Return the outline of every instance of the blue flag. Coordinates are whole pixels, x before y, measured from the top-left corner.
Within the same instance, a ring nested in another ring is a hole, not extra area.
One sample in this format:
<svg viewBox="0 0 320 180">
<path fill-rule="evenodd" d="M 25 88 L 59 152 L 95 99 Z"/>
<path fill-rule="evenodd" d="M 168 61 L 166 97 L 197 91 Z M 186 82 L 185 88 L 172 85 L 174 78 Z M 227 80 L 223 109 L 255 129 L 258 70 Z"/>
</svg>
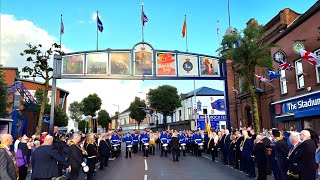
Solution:
<svg viewBox="0 0 320 180">
<path fill-rule="evenodd" d="M 103 30 L 103 25 L 100 19 L 99 18 L 98 14 L 97 17 L 97 26 L 99 31 L 102 32 Z"/>
<path fill-rule="evenodd" d="M 267 68 L 266 67 L 266 72 L 267 72 L 270 78 L 270 79 L 274 79 L 279 77 L 282 75 L 278 72 L 271 71 Z"/>
</svg>

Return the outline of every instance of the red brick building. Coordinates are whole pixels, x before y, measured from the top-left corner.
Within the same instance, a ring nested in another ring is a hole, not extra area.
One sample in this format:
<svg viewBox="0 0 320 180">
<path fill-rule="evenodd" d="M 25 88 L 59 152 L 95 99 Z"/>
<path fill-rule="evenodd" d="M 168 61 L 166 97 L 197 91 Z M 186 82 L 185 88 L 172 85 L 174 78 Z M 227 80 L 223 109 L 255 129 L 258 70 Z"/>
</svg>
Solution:
<svg viewBox="0 0 320 180">
<path fill-rule="evenodd" d="M 300 129 L 310 125 L 316 130 L 320 131 L 320 67 L 315 67 L 301 58 L 300 54 L 294 51 L 294 44 L 299 45 L 303 44 L 305 50 L 320 54 L 320 2 L 318 1 L 308 10 L 304 14 L 299 14 L 288 8 L 281 11 L 265 25 L 267 29 L 265 41 L 278 46 L 272 49 L 271 56 L 274 56 L 276 52 L 284 56 L 284 60 L 296 67 L 291 71 L 281 71 L 281 78 L 276 79 L 271 82 L 274 87 L 262 82 L 255 82 L 259 111 L 261 126 L 265 128 L 270 128 L 275 127 L 288 129 L 291 125 L 295 128 Z M 235 127 L 244 126 L 252 126 L 252 122 L 251 99 L 248 93 L 242 91 L 241 85 L 241 81 L 233 72 L 231 61 L 228 65 L 230 108 L 231 126 Z M 265 69 L 260 68 L 256 68 L 256 74 L 267 76 Z M 276 71 L 279 65 L 277 62 L 273 61 L 273 65 Z M 240 92 L 237 94 L 232 90 L 231 86 L 235 87 Z M 303 106 L 304 103 L 309 101 L 314 104 L 311 106 L 307 105 Z M 247 25 L 256 20 L 250 19 Z M 319 99 L 319 105 L 316 103 Z"/>
<path fill-rule="evenodd" d="M 0 69 L 4 72 L 5 80 L 8 86 L 12 85 L 13 84 L 18 81 L 22 82 L 27 89 L 31 92 L 31 94 L 37 90 L 38 88 L 45 89 L 45 87 L 43 83 L 26 79 L 24 79 L 20 78 L 18 68 L 16 67 L 0 67 Z M 26 116 L 28 120 L 27 127 L 27 135 L 29 136 L 35 133 L 37 125 L 38 119 L 38 113 L 33 111 L 23 110 L 23 106 L 21 105 L 20 104 L 19 108 L 22 114 L 22 115 Z M 56 95 L 56 104 L 66 112 L 67 97 L 69 93 L 69 92 L 60 88 L 57 88 Z M 12 94 L 9 95 L 8 102 L 13 105 L 16 103 L 14 102 L 21 104 L 20 102 L 24 100 L 23 99 L 18 92 L 16 95 Z M 13 106 L 12 107 L 7 109 L 8 112 L 12 112 Z M 51 86 L 49 86 L 49 96 L 51 93 Z"/>
</svg>

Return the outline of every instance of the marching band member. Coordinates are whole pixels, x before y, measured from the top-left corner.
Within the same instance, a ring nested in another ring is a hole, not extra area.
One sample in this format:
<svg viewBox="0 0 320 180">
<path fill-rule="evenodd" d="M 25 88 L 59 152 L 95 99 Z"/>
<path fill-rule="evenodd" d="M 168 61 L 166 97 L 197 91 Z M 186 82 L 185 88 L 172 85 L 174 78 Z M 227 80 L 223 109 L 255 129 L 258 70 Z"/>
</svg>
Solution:
<svg viewBox="0 0 320 180">
<path fill-rule="evenodd" d="M 183 144 L 184 144 L 185 147 L 186 145 L 186 138 L 184 134 L 183 134 L 181 130 L 180 129 L 178 136 L 180 144 L 180 145 Z M 185 152 L 186 150 L 181 149 L 184 157 L 185 157 Z M 180 155 L 180 150 L 179 152 L 179 157 Z M 182 146 L 181 147 L 182 149 Z"/>
<path fill-rule="evenodd" d="M 148 135 L 145 130 L 143 130 L 141 136 L 140 134 L 140 139 L 142 143 L 143 147 L 142 150 L 143 148 L 144 157 L 148 157 L 148 147 L 149 145 L 150 139 Z M 148 145 L 144 145 L 147 144 L 148 144 Z"/>
<path fill-rule="evenodd" d="M 168 134 L 167 136 L 165 129 L 160 136 L 161 146 L 161 156 L 160 157 L 164 156 L 163 155 L 164 149 L 163 145 L 165 144 L 168 144 Z M 165 151 L 165 157 L 167 157 L 167 151 Z"/>
<path fill-rule="evenodd" d="M 195 148 L 196 156 L 201 156 L 201 148 L 200 150 L 198 146 L 202 145 L 200 144 L 203 143 L 203 139 L 199 133 L 199 131 L 195 131 L 197 132 L 193 135 L 193 137 L 195 144 Z"/>
<path fill-rule="evenodd" d="M 128 131 L 126 138 L 124 140 L 126 144 L 126 154 L 125 158 L 128 158 L 128 153 L 129 155 L 129 157 L 132 158 L 131 154 L 131 150 L 129 151 L 130 146 L 129 145 L 133 146 L 132 145 L 133 143 L 133 139 L 129 132 Z"/>
<path fill-rule="evenodd" d="M 118 135 L 116 131 L 114 131 L 112 137 L 111 135 L 111 139 L 110 139 L 113 146 L 118 146 L 119 149 L 121 140 Z M 118 151 L 112 151 L 113 153 L 112 157 L 118 157 L 120 153 L 119 154 L 120 149 L 116 150 Z"/>
<path fill-rule="evenodd" d="M 139 136 L 136 131 L 133 137 L 133 153 L 137 153 L 138 151 L 139 140 Z"/>
<path fill-rule="evenodd" d="M 169 146 L 168 150 L 169 154 L 171 151 L 171 143 L 170 143 L 172 138 L 171 133 L 171 132 L 169 129 L 167 132 L 168 144 L 168 148 Z"/>
</svg>

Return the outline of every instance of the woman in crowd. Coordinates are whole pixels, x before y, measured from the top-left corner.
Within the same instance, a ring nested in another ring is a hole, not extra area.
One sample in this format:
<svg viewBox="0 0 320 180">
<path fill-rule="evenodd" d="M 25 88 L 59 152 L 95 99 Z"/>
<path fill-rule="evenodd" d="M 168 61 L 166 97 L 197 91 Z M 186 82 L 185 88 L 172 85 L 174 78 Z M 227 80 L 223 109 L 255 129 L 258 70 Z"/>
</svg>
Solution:
<svg viewBox="0 0 320 180">
<path fill-rule="evenodd" d="M 21 139 L 20 143 L 18 144 L 17 151 L 17 163 L 19 170 L 19 180 L 24 180 L 26 179 L 28 166 L 30 165 L 31 149 L 30 150 L 27 144 L 27 143 L 29 139 L 27 136 L 23 136 Z"/>
<path fill-rule="evenodd" d="M 97 161 L 97 154 L 98 156 L 97 146 L 95 144 L 95 139 L 94 134 L 91 134 L 87 137 L 85 145 L 85 149 L 87 153 L 87 164 L 89 168 L 89 170 L 87 174 L 87 180 L 91 180 L 95 169 L 95 165 Z"/>
<path fill-rule="evenodd" d="M 155 155 L 155 145 L 156 137 L 152 131 L 150 133 L 150 149 L 149 153 Z"/>
</svg>

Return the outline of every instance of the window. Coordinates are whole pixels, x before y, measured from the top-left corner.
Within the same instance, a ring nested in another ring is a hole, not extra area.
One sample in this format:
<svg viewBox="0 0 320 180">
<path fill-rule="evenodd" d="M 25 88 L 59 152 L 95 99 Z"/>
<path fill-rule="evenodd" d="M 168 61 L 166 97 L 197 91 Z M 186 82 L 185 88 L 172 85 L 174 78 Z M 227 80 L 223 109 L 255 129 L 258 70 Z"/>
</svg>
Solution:
<svg viewBox="0 0 320 180">
<path fill-rule="evenodd" d="M 203 109 L 203 114 L 207 114 L 207 109 Z"/>
<path fill-rule="evenodd" d="M 302 61 L 301 59 L 296 61 L 295 62 L 296 75 L 297 89 L 300 89 L 304 87 L 304 79 L 303 72 Z"/>
<path fill-rule="evenodd" d="M 183 120 L 182 119 L 182 113 L 180 109 L 179 111 L 179 121 Z"/>
<path fill-rule="evenodd" d="M 242 78 L 237 79 L 239 80 L 239 93 L 242 93 L 243 91 L 243 86 L 242 88 L 243 84 L 242 86 L 243 82 L 242 84 Z"/>
<path fill-rule="evenodd" d="M 20 94 L 17 90 L 14 94 L 14 108 L 19 108 L 20 104 Z"/>
<path fill-rule="evenodd" d="M 287 89 L 286 76 L 285 71 L 287 70 L 281 70 L 280 75 L 281 73 L 280 80 L 281 94 L 286 94 L 287 93 Z"/>
<path fill-rule="evenodd" d="M 318 65 L 317 64 L 316 69 L 317 83 L 320 83 L 320 65 Z M 315 50 L 315 53 L 319 59 L 320 57 L 320 50 L 319 48 L 316 52 Z"/>
<path fill-rule="evenodd" d="M 187 110 L 188 115 L 188 119 L 192 119 L 191 114 L 192 116 L 192 108 L 190 106 Z"/>
</svg>

